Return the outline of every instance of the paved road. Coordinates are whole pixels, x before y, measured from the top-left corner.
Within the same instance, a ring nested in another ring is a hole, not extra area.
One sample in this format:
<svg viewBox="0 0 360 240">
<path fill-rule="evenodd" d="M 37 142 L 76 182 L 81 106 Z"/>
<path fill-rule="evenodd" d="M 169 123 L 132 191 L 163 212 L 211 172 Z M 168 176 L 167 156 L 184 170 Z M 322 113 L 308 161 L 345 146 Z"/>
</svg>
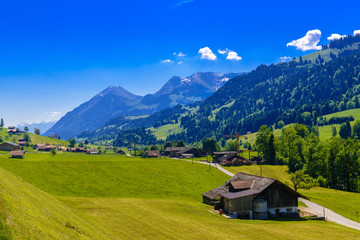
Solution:
<svg viewBox="0 0 360 240">
<path fill-rule="evenodd" d="M 333 211 L 329 209 L 325 208 L 325 214 L 326 220 L 345 226 L 358 230 L 360 230 L 360 223 L 358 223 L 342 216 L 342 215 L 338 214 Z M 301 198 L 298 200 L 306 204 L 311 211 L 319 217 L 323 217 L 324 207 L 308 200 Z M 230 176 L 232 176 L 236 175 L 232 173 L 223 168 L 218 164 L 211 163 L 211 166 L 215 167 L 226 174 Z M 209 165 L 209 163 L 205 162 L 199 162 L 201 163 Z"/>
<path fill-rule="evenodd" d="M 360 230 L 360 223 L 358 223 L 342 216 L 343 215 L 338 214 L 331 210 L 327 208 L 325 208 L 325 216 L 326 220 L 355 229 Z M 309 209 L 313 211 L 316 215 L 320 217 L 324 217 L 324 207 L 308 200 L 301 198 L 299 198 L 299 200 L 307 205 Z"/>
</svg>

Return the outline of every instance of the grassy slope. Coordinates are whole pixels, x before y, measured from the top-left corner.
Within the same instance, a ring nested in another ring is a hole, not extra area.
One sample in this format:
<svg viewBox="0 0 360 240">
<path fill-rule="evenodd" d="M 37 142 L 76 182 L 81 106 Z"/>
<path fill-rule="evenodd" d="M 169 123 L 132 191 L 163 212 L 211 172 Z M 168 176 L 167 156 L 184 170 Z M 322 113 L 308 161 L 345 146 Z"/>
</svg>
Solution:
<svg viewBox="0 0 360 240">
<path fill-rule="evenodd" d="M 356 221 L 356 211 L 360 211 L 360 194 L 334 190 L 325 188 L 316 187 L 309 190 L 299 190 L 299 192 L 308 197 L 313 201 L 330 209 L 346 217 Z M 275 166 L 263 165 L 262 170 L 263 176 L 277 179 L 285 183 L 287 182 L 290 183 L 290 176 L 287 172 L 287 166 Z M 256 165 L 250 166 L 232 167 L 226 168 L 226 169 L 234 173 L 243 172 L 256 175 L 260 175 L 260 166 Z"/>
<path fill-rule="evenodd" d="M 329 119 L 333 117 L 352 116 L 353 116 L 355 120 L 351 122 L 350 122 L 352 126 L 354 124 L 356 120 L 360 120 L 360 110 L 359 108 L 357 109 L 352 109 L 335 113 L 322 116 L 325 117 L 323 118 Z M 333 126 L 335 126 L 337 130 L 338 133 L 341 125 L 342 124 L 334 124 L 332 125 L 328 125 L 319 127 L 319 132 L 321 140 L 322 139 L 327 139 L 331 138 L 332 134 L 332 130 Z"/>
<path fill-rule="evenodd" d="M 215 169 L 208 170 L 208 166 L 183 161 L 164 159 L 145 159 L 108 156 L 91 156 L 80 154 L 64 154 L 53 157 L 37 154 L 28 154 L 25 160 L 10 159 L 0 155 L 0 167 L 8 169 L 42 189 L 57 195 L 58 200 L 22 181 L 27 187 L 9 186 L 8 189 L 19 188 L 16 192 L 18 196 L 24 191 L 28 194 L 38 194 L 46 196 L 50 201 L 43 199 L 29 199 L 29 206 L 24 206 L 22 210 L 33 209 L 38 202 L 44 202 L 44 214 L 53 214 L 49 207 L 56 213 L 59 206 L 67 206 L 63 212 L 71 215 L 73 211 L 78 217 L 71 217 L 73 225 L 90 235 L 90 228 L 79 220 L 85 219 L 106 235 L 100 237 L 111 236 L 117 239 L 204 239 L 271 239 L 275 237 L 283 239 L 354 239 L 358 238 L 358 231 L 346 228 L 332 223 L 305 221 L 264 221 L 230 220 L 216 214 L 210 206 L 201 203 L 201 193 L 222 184 L 228 177 Z M 89 196 L 117 196 L 121 198 L 89 198 Z M 41 238 L 61 238 L 52 236 L 38 237 L 34 235 L 27 237 L 31 239 Z M 20 214 L 16 217 L 21 221 L 28 222 L 27 218 Z M 18 186 L 21 180 L 15 181 L 10 178 L 8 185 L 12 182 Z M 10 208 L 10 212 L 15 214 L 16 209 Z M 43 216 L 39 213 L 36 217 L 41 220 Z M 44 229 L 43 234 L 47 233 L 51 229 Z M 20 207 L 24 205 L 14 204 L 13 207 Z M 58 226 L 61 232 L 61 224 L 54 227 Z M 49 226 L 56 223 L 50 222 Z M 67 210 L 72 207 L 72 211 Z"/>
<path fill-rule="evenodd" d="M 34 133 L 29 133 L 32 143 L 32 144 L 45 143 L 57 145 L 62 145 L 67 146 L 69 143 L 67 141 L 56 139 L 51 138 L 39 135 L 33 134 Z M 0 131 L 0 135 L 2 138 L 4 142 L 13 142 L 13 138 L 15 138 L 15 141 L 16 143 L 18 138 L 23 136 L 23 134 L 17 135 L 9 135 L 6 128 L 2 128 Z"/>
<path fill-rule="evenodd" d="M 170 124 L 164 125 L 160 127 L 156 128 L 150 127 L 152 128 L 149 128 L 157 138 L 157 139 L 161 139 L 164 140 L 171 134 L 176 134 L 181 132 L 182 131 L 182 127 L 180 127 L 180 123 L 176 123 L 178 124 Z"/>
<path fill-rule="evenodd" d="M 104 240 L 106 237 L 92 225 L 72 212 L 68 207 L 66 207 L 59 201 L 52 196 L 32 186 L 13 174 L 1 168 L 0 169 L 0 200 L 1 198 L 0 210 L 3 222 L 11 229 L 11 233 L 3 240 L 11 237 L 11 234 L 14 239 L 94 239 L 103 236 Z"/>
</svg>

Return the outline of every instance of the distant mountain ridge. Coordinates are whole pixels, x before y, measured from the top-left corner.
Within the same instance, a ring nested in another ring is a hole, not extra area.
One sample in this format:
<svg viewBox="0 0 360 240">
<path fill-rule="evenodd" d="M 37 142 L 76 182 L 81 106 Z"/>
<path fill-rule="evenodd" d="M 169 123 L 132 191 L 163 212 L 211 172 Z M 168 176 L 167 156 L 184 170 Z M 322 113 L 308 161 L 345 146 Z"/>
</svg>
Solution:
<svg viewBox="0 0 360 240">
<path fill-rule="evenodd" d="M 227 74 L 219 73 L 208 72 L 204 73 L 197 73 L 187 77 L 181 77 L 175 76 L 170 79 L 159 91 L 154 94 L 149 94 L 143 97 L 133 94 L 121 87 L 110 86 L 89 100 L 68 113 L 63 117 L 51 128 L 44 134 L 48 135 L 57 133 L 61 138 L 65 139 L 76 136 L 83 131 L 96 129 L 106 122 L 112 119 L 120 116 L 147 115 L 160 111 L 166 108 L 178 105 L 185 105 L 202 100 L 208 97 L 225 84 L 231 78 L 241 75 L 241 73 L 231 73 Z"/>
<path fill-rule="evenodd" d="M 35 128 L 41 129 L 40 130 L 41 133 L 45 132 L 53 126 L 56 122 L 57 121 L 53 121 L 47 122 L 43 121 L 43 122 L 36 123 L 36 122 L 31 123 L 25 122 L 18 125 L 16 127 L 22 130 L 24 130 L 25 127 L 27 127 L 29 128 L 29 132 L 31 132 L 33 133 Z"/>
</svg>

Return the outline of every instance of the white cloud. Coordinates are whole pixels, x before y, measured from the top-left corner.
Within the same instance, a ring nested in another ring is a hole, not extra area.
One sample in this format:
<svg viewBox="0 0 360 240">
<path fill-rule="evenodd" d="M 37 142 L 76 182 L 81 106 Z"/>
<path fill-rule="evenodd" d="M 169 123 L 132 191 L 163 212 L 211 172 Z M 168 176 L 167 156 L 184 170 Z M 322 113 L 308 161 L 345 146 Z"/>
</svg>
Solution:
<svg viewBox="0 0 360 240">
<path fill-rule="evenodd" d="M 283 62 L 285 62 L 291 60 L 292 58 L 288 56 L 283 56 L 285 57 L 280 57 L 280 61 Z"/>
<path fill-rule="evenodd" d="M 317 45 L 320 41 L 321 35 L 321 31 L 317 29 L 313 30 L 311 30 L 307 32 L 305 36 L 299 39 L 291 41 L 291 42 L 287 44 L 287 47 L 292 46 L 296 47 L 299 50 L 305 51 L 312 50 L 321 50 L 322 48 L 321 46 L 317 46 Z"/>
<path fill-rule="evenodd" d="M 360 35 L 360 30 L 355 30 L 353 33 L 354 36 L 359 35 Z"/>
<path fill-rule="evenodd" d="M 62 113 L 60 112 L 51 112 L 50 116 L 52 117 L 56 117 Z"/>
<path fill-rule="evenodd" d="M 180 52 L 176 55 L 179 57 L 183 57 L 187 55 L 188 54 L 185 54 L 181 52 Z"/>
<path fill-rule="evenodd" d="M 218 53 L 223 55 L 227 53 L 228 51 L 228 49 L 222 50 L 218 49 Z"/>
<path fill-rule="evenodd" d="M 228 60 L 233 60 L 238 61 L 242 59 L 235 51 L 229 51 L 228 54 L 229 55 L 225 58 Z"/>
<path fill-rule="evenodd" d="M 177 55 L 177 52 L 174 52 L 173 54 L 174 56 Z"/>
<path fill-rule="evenodd" d="M 327 38 L 327 39 L 331 41 L 334 40 L 335 40 L 346 37 L 346 35 L 341 35 L 336 33 L 332 33 L 334 34 L 331 34 L 331 36 Z"/>
<path fill-rule="evenodd" d="M 169 59 L 165 59 L 167 60 L 163 60 L 160 62 L 165 63 L 173 63 L 173 61 Z"/>
<path fill-rule="evenodd" d="M 209 47 L 205 47 L 200 49 L 199 49 L 198 53 L 201 54 L 201 59 L 205 59 L 214 61 L 215 60 L 218 58 L 216 56 Z"/>
</svg>

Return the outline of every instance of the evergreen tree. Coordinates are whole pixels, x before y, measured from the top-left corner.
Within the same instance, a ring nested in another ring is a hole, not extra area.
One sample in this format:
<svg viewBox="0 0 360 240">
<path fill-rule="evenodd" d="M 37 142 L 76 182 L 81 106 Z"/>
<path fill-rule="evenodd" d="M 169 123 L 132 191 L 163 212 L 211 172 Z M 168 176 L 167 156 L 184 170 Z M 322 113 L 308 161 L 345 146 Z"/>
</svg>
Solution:
<svg viewBox="0 0 360 240">
<path fill-rule="evenodd" d="M 337 135 L 337 131 L 335 126 L 333 126 L 332 131 L 332 135 L 333 137 Z"/>
<path fill-rule="evenodd" d="M 275 164 L 276 162 L 276 157 L 275 142 L 275 138 L 273 133 L 271 133 L 268 141 L 267 158 L 269 164 Z"/>
<path fill-rule="evenodd" d="M 351 126 L 348 120 L 345 124 L 341 125 L 339 132 L 339 136 L 344 139 L 350 138 L 352 134 Z"/>
<path fill-rule="evenodd" d="M 179 140 L 176 144 L 176 147 L 185 147 L 185 144 L 183 140 Z"/>
<path fill-rule="evenodd" d="M 358 139 L 360 139 L 360 121 L 358 120 L 357 120 L 354 125 L 352 131 L 353 129 L 353 133 L 352 134 L 353 138 Z"/>
<path fill-rule="evenodd" d="M 1 118 L 0 123 L 0 127 L 4 127 L 4 122 L 3 118 Z"/>
<path fill-rule="evenodd" d="M 28 126 L 25 126 L 24 129 L 25 132 L 28 132 L 29 130 Z"/>
<path fill-rule="evenodd" d="M 216 140 L 212 138 L 208 139 L 207 139 L 203 141 L 203 146 L 202 150 L 205 152 L 210 154 L 211 153 L 216 152 L 218 148 Z"/>
</svg>

